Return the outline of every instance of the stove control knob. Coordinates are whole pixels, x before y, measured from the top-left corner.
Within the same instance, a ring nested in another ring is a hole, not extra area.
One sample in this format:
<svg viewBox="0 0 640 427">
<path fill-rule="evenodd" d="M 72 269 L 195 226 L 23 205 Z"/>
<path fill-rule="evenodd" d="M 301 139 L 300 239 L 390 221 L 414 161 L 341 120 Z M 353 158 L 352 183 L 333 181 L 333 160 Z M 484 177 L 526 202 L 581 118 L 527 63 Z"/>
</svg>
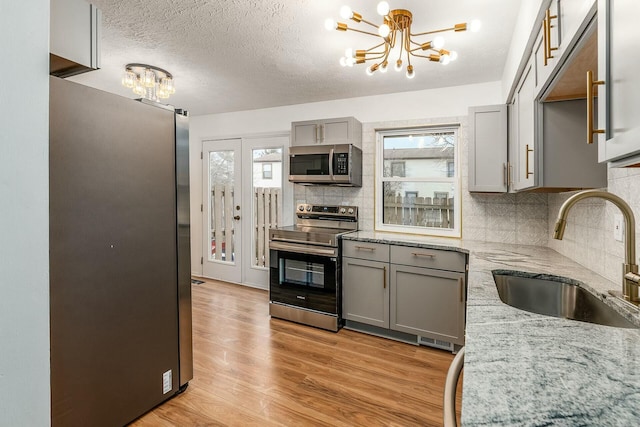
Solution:
<svg viewBox="0 0 640 427">
<path fill-rule="evenodd" d="M 341 208 L 340 211 L 341 214 L 345 214 L 346 213 L 346 209 L 345 208 Z"/>
<path fill-rule="evenodd" d="M 311 206 L 309 205 L 306 206 L 306 211 L 309 212 L 311 211 Z"/>
<path fill-rule="evenodd" d="M 348 212 L 350 215 L 354 214 L 354 210 L 353 208 L 349 208 L 348 211 Z"/>
<path fill-rule="evenodd" d="M 303 212 L 304 210 L 304 205 L 299 205 L 298 208 L 299 211 Z"/>
</svg>

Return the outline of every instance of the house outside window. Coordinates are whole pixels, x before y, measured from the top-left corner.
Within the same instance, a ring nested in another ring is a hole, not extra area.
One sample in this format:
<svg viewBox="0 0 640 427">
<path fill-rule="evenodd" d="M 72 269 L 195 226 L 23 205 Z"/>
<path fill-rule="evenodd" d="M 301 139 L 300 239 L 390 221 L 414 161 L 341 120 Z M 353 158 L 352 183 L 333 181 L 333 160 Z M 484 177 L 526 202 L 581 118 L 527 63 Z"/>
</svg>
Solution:
<svg viewBox="0 0 640 427">
<path fill-rule="evenodd" d="M 458 127 L 428 127 L 417 129 L 403 129 L 378 131 L 376 151 L 377 159 L 376 165 L 375 230 L 452 237 L 460 237 L 460 178 L 458 174 L 459 151 L 458 144 Z"/>
<path fill-rule="evenodd" d="M 262 175 L 263 179 L 273 179 L 272 168 L 272 164 L 270 163 L 263 163 L 262 166 Z"/>
</svg>

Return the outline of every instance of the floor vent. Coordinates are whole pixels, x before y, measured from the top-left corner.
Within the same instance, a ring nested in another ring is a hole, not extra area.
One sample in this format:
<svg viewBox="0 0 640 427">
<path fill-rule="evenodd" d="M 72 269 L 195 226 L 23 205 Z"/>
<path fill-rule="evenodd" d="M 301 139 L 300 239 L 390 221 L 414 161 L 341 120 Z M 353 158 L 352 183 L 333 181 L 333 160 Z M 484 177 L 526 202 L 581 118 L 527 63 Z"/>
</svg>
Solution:
<svg viewBox="0 0 640 427">
<path fill-rule="evenodd" d="M 446 341 L 438 340 L 420 336 L 417 342 L 421 345 L 424 345 L 444 350 L 453 351 L 454 347 L 453 343 L 448 342 Z"/>
</svg>

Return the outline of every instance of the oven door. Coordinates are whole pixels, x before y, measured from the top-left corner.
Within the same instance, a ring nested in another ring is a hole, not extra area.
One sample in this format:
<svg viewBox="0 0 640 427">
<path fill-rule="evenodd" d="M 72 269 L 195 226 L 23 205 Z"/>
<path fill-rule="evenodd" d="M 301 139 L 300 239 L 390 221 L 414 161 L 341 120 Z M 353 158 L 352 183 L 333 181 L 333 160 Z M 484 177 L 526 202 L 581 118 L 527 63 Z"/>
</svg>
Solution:
<svg viewBox="0 0 640 427">
<path fill-rule="evenodd" d="M 299 245 L 307 247 L 307 251 L 295 251 L 291 249 L 284 250 L 271 248 L 270 253 L 270 301 L 327 313 L 338 315 L 339 304 L 338 291 L 339 270 L 338 257 L 334 256 L 319 255 L 310 253 L 309 245 Z"/>
</svg>

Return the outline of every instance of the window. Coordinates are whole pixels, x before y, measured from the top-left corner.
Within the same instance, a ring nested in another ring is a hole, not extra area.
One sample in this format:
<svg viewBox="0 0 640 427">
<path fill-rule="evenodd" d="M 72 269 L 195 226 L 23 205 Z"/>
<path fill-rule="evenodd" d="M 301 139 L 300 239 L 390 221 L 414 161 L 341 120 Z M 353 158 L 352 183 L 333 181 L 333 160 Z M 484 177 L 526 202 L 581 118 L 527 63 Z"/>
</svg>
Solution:
<svg viewBox="0 0 640 427">
<path fill-rule="evenodd" d="M 458 154 L 457 127 L 429 127 L 417 129 L 379 131 L 377 135 L 376 200 L 376 211 L 375 226 L 376 230 L 441 236 L 460 237 L 460 179 L 458 175 Z"/>
<path fill-rule="evenodd" d="M 263 163 L 262 166 L 262 175 L 263 179 L 271 179 L 273 178 L 272 171 L 272 164 L 270 163 Z"/>
</svg>

